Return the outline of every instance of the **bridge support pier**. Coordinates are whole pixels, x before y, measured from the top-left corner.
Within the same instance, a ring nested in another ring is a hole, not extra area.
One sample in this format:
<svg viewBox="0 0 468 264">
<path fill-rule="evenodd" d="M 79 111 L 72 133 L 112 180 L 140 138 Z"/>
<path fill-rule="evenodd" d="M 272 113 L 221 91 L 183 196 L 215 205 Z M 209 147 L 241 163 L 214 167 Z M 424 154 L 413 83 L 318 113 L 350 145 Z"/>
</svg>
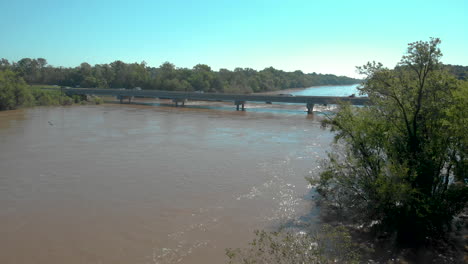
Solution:
<svg viewBox="0 0 468 264">
<path fill-rule="evenodd" d="M 176 107 L 180 106 L 179 105 L 180 102 L 181 104 L 181 106 L 185 106 L 185 103 L 186 99 L 173 99 L 172 101 L 174 102 Z"/>
<path fill-rule="evenodd" d="M 308 114 L 312 114 L 313 113 L 313 109 L 314 105 L 313 103 L 307 103 L 306 108 L 307 106 L 307 112 Z"/>
<path fill-rule="evenodd" d="M 129 96 L 117 95 L 117 99 L 119 99 L 120 103 L 121 104 L 125 103 L 123 101 L 124 99 L 128 99 L 128 104 L 130 104 L 133 97 L 131 96 Z"/>
<path fill-rule="evenodd" d="M 240 107 L 242 111 L 245 111 L 245 101 L 235 101 L 236 109 L 238 112 L 240 109 Z"/>
</svg>

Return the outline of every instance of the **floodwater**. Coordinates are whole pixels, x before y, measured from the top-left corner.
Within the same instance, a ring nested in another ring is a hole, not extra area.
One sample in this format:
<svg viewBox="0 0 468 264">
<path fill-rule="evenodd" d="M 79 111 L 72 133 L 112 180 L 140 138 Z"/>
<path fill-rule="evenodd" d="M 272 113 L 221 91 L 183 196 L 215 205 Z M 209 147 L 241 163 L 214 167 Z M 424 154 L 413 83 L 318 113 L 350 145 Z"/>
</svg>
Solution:
<svg viewBox="0 0 468 264">
<path fill-rule="evenodd" d="M 320 113 L 306 115 L 303 106 L 279 106 L 247 104 L 247 112 L 234 111 L 234 106 L 188 107 L 151 106 L 107 104 L 95 106 L 46 107 L 0 112 L 0 263 L 51 263 L 226 263 L 225 248 L 244 247 L 252 238 L 253 230 L 263 228 L 269 229 L 313 211 L 314 207 L 310 197 L 310 188 L 304 177 L 315 174 L 320 168 L 319 161 L 328 150 L 333 137 L 331 133 L 320 128 Z"/>
<path fill-rule="evenodd" d="M 353 94 L 358 97 L 368 96 L 366 95 L 362 95 L 360 94 L 358 89 L 359 85 L 357 84 L 353 84 L 355 85 L 345 85 L 347 86 L 336 85 L 322 86 L 312 87 L 307 89 L 303 89 L 296 91 L 290 93 L 297 96 L 349 96 Z"/>
</svg>

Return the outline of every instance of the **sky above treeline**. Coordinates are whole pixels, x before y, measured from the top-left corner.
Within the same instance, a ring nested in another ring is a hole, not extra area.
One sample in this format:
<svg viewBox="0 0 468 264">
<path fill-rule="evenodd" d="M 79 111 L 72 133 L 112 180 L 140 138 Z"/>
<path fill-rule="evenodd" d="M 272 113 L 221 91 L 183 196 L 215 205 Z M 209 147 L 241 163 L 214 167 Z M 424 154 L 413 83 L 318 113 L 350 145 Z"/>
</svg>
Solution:
<svg viewBox="0 0 468 264">
<path fill-rule="evenodd" d="M 156 67 L 167 61 L 181 67 L 191 68 L 198 63 L 210 65 L 214 71 L 223 68 L 232 70 L 238 67 L 260 70 L 270 66 L 287 71 L 301 70 L 305 73 L 317 72 L 359 77 L 354 68 L 370 61 L 378 61 L 389 67 L 395 66 L 405 51 L 408 43 L 437 36 L 442 39 L 443 62 L 449 64 L 468 65 L 468 0 L 345 1 L 245 0 L 207 0 L 203 1 L 159 0 L 130 1 L 118 0 L 41 0 L 0 0 L 1 19 L 0 28 L 0 58 L 16 61 L 22 58 L 44 58 L 53 66 L 74 67 L 85 61 L 93 65 L 120 60 L 129 63 L 145 61 L 150 66 Z"/>
</svg>

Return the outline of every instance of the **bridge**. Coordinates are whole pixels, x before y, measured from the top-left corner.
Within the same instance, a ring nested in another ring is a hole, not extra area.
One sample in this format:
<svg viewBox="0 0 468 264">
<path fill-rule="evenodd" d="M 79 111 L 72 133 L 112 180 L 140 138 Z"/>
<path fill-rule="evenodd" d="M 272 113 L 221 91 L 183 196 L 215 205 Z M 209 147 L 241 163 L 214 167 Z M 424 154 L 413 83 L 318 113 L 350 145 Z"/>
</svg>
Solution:
<svg viewBox="0 0 468 264">
<path fill-rule="evenodd" d="M 62 90 L 68 95 L 101 95 L 116 96 L 122 104 L 123 99 L 128 99 L 129 104 L 133 97 L 157 98 L 162 99 L 172 99 L 176 107 L 180 104 L 184 106 L 185 102 L 189 100 L 194 101 L 221 101 L 234 102 L 237 110 L 245 110 L 245 102 L 263 102 L 270 103 L 274 102 L 287 103 L 305 104 L 307 109 L 308 115 L 312 113 L 315 104 L 327 105 L 328 104 L 336 104 L 339 102 L 348 102 L 354 105 L 364 105 L 370 100 L 366 97 L 347 97 L 325 96 L 303 96 L 281 95 L 241 94 L 204 93 L 194 92 L 179 92 L 171 91 L 149 90 L 135 90 L 113 89 L 70 88 L 66 88 Z"/>
</svg>

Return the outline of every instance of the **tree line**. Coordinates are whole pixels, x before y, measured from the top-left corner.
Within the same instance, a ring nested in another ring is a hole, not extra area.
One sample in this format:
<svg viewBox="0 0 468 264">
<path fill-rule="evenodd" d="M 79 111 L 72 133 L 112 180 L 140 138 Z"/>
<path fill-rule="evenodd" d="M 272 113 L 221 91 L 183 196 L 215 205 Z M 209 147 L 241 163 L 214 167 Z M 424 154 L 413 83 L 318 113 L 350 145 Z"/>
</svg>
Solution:
<svg viewBox="0 0 468 264">
<path fill-rule="evenodd" d="M 102 99 L 94 96 L 81 96 L 75 95 L 72 97 L 62 94 L 59 89 L 51 89 L 47 90 L 29 86 L 19 74 L 7 69 L 0 70 L 0 111 L 5 110 L 11 110 L 23 107 L 39 106 L 62 105 L 70 105 L 74 103 L 87 104 L 89 103 L 98 104 L 102 103 Z"/>
<path fill-rule="evenodd" d="M 263 92 L 294 88 L 302 88 L 323 85 L 345 85 L 358 83 L 362 80 L 330 74 L 305 73 L 301 71 L 287 72 L 270 67 L 259 71 L 249 68 L 237 68 L 232 71 L 223 68 L 218 71 L 212 70 L 210 66 L 203 64 L 198 64 L 191 69 L 187 68 L 178 68 L 168 61 L 157 67 L 150 67 L 145 62 L 137 63 L 126 63 L 118 60 L 108 64 L 97 64 L 93 66 L 85 62 L 81 63 L 78 67 L 55 67 L 48 64 L 46 59 L 40 58 L 35 59 L 24 58 L 16 62 L 10 62 L 5 59 L 0 59 L 0 70 L 8 69 L 15 72 L 29 84 L 38 84 L 93 88 L 125 88 L 129 89 L 139 87 L 143 89 L 156 90 L 183 91 L 198 91 L 222 93 L 242 93 Z"/>
</svg>

